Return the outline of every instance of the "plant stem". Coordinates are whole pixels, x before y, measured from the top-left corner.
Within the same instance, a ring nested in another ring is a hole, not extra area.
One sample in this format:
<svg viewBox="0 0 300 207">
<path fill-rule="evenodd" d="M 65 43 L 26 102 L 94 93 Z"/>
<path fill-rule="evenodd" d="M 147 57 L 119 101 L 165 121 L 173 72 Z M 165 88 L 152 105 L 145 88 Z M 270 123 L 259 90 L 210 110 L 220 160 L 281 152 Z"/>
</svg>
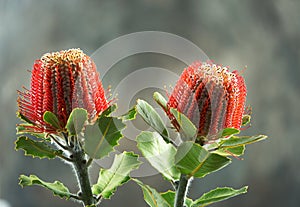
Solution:
<svg viewBox="0 0 300 207">
<path fill-rule="evenodd" d="M 175 200 L 174 207 L 183 207 L 184 205 L 185 198 L 187 193 L 188 187 L 189 178 L 186 175 L 182 174 L 181 175 L 178 185 L 177 189 L 176 194 Z"/>
<path fill-rule="evenodd" d="M 91 205 L 95 204 L 96 201 L 95 200 L 92 193 L 89 176 L 88 172 L 88 168 L 83 151 L 81 150 L 77 151 L 76 150 L 73 154 L 73 163 L 77 177 L 81 192 L 81 195 L 79 195 L 80 198 L 84 204 L 84 206 Z"/>
</svg>

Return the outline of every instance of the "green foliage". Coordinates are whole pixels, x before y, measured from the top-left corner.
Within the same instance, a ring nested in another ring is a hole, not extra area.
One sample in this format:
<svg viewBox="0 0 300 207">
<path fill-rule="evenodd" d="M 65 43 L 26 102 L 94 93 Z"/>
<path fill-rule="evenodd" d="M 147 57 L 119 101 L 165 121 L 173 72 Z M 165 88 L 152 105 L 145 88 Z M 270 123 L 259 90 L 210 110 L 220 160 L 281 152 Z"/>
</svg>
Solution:
<svg viewBox="0 0 300 207">
<path fill-rule="evenodd" d="M 34 123 L 25 116 L 19 112 L 17 112 L 17 117 L 21 119 L 23 121 L 29 124 L 34 125 L 36 125 Z"/>
<path fill-rule="evenodd" d="M 260 141 L 261 141 L 267 138 L 267 136 L 263 135 L 257 135 L 255 136 L 246 136 L 236 137 L 234 136 L 228 139 L 224 139 L 224 140 L 220 142 L 220 147 L 236 147 L 245 145 L 254 143 Z"/>
<path fill-rule="evenodd" d="M 213 152 L 222 156 L 233 156 L 237 157 L 243 155 L 245 150 L 245 145 L 240 146 L 234 147 L 228 148 L 230 147 L 226 148 L 221 148 L 217 150 L 216 150 Z"/>
<path fill-rule="evenodd" d="M 123 136 L 121 132 L 126 126 L 123 122 L 135 119 L 137 113 L 157 132 L 152 132 L 146 131 L 139 134 L 136 139 L 138 148 L 153 167 L 161 173 L 165 179 L 173 183 L 177 183 L 181 177 L 190 178 L 192 177 L 201 178 L 228 165 L 231 161 L 230 156 L 238 157 L 244 154 L 246 144 L 251 144 L 268 138 L 264 135 L 252 136 L 235 136 L 241 132 L 234 128 L 226 128 L 219 133 L 213 143 L 207 144 L 204 147 L 194 142 L 197 137 L 198 129 L 186 116 L 175 109 L 171 107 L 170 111 L 174 116 L 179 126 L 179 132 L 183 141 L 179 147 L 177 147 L 171 143 L 168 130 L 162 119 L 153 107 L 143 100 L 138 100 L 136 106 L 132 108 L 126 113 L 119 117 L 114 117 L 110 116 L 112 112 L 116 110 L 117 106 L 113 105 L 109 106 L 98 118 L 93 124 L 88 124 L 88 113 L 85 109 L 77 108 L 72 111 L 68 120 L 66 126 L 62 126 L 59 120 L 55 114 L 48 111 L 44 113 L 43 120 L 54 128 L 60 130 L 66 128 L 70 136 L 76 136 L 84 131 L 84 143 L 83 148 L 85 153 L 92 159 L 100 159 L 106 156 L 113 151 L 118 142 Z M 138 159 L 138 155 L 131 152 L 124 152 L 116 156 L 112 165 L 109 169 L 101 169 L 99 175 L 97 183 L 91 187 L 93 194 L 99 198 L 110 199 L 118 187 L 129 181 L 131 172 L 139 167 L 141 163 Z M 27 156 L 52 159 L 58 156 L 66 159 L 63 155 L 63 151 L 55 149 L 48 145 L 45 139 L 41 141 L 37 141 L 21 135 L 15 143 L 17 150 L 22 149 Z M 176 195 L 181 195 L 182 187 L 176 189 L 177 193 L 170 191 L 159 193 L 153 188 L 136 179 L 132 179 L 141 187 L 145 200 L 150 207 L 173 207 L 176 199 Z M 185 207 L 203 207 L 247 192 L 247 186 L 240 189 L 224 188 L 217 188 L 209 192 L 204 194 L 198 199 L 194 201 L 188 198 L 185 199 Z M 53 192 L 54 195 L 68 199 L 71 197 L 76 198 L 61 182 L 57 181 L 51 183 L 40 180 L 37 176 L 33 175 L 27 176 L 21 174 L 19 183 L 22 187 L 27 186 L 38 185 L 46 188 Z M 17 134 L 27 133 L 28 129 L 32 128 L 35 124 L 19 113 L 20 118 L 27 123 L 22 124 L 17 127 Z M 153 96 L 155 100 L 165 111 L 168 110 L 167 106 L 167 102 L 162 95 L 156 92 Z M 243 125 L 250 123 L 250 115 L 243 116 Z M 37 133 L 29 132 L 35 136 L 45 138 L 46 133 Z M 176 205 L 182 205 L 179 201 Z M 95 207 L 95 205 L 91 205 L 88 207 Z M 64 149 L 69 150 L 71 149 L 62 147 Z"/>
<path fill-rule="evenodd" d="M 165 110 L 167 110 L 167 101 L 165 99 L 160 93 L 156 92 L 153 94 L 153 96 L 154 100 Z"/>
<path fill-rule="evenodd" d="M 224 167 L 230 163 L 230 159 L 214 153 L 211 153 L 198 144 L 191 142 L 183 142 L 178 148 L 175 158 L 176 167 L 180 170 L 180 172 L 189 176 L 192 177 L 192 176 L 200 178 L 210 173 L 218 170 Z"/>
<path fill-rule="evenodd" d="M 182 140 L 187 141 L 194 141 L 197 135 L 198 130 L 197 129 L 193 123 L 183 114 L 178 111 L 174 108 L 171 108 L 170 111 L 174 116 L 178 123 L 180 127 L 180 131 L 179 131 L 181 135 Z"/>
<path fill-rule="evenodd" d="M 17 134 L 18 135 L 25 134 L 29 134 L 35 136 L 35 137 L 45 139 L 47 137 L 47 133 L 40 133 L 28 132 L 28 128 L 32 127 L 33 125 L 29 123 L 24 123 L 17 125 L 16 129 L 17 131 L 16 135 Z"/>
<path fill-rule="evenodd" d="M 192 207 L 202 207 L 218 202 L 223 201 L 230 198 L 238 195 L 243 194 L 247 192 L 247 186 L 244 187 L 236 190 L 232 188 L 226 187 L 221 188 L 217 188 L 209 192 L 204 194 L 198 199 L 193 202 Z"/>
<path fill-rule="evenodd" d="M 126 113 L 121 116 L 121 117 L 123 121 L 127 121 L 132 120 L 136 118 L 136 112 L 137 114 L 136 108 L 135 106 L 133 107 Z"/>
<path fill-rule="evenodd" d="M 224 156 L 239 156 L 243 155 L 245 151 L 246 145 L 261 141 L 267 138 L 268 137 L 264 135 L 248 136 L 233 136 L 233 134 L 229 134 L 226 130 L 226 134 L 230 136 L 229 138 L 222 138 L 218 140 L 219 141 L 208 145 L 206 145 L 206 149 L 211 152 Z M 232 130 L 233 133 L 236 130 Z"/>
<path fill-rule="evenodd" d="M 46 123 L 50 124 L 53 128 L 58 129 L 62 129 L 62 127 L 59 120 L 55 114 L 49 111 L 46 111 L 43 115 L 43 119 Z"/>
<path fill-rule="evenodd" d="M 137 102 L 136 109 L 138 113 L 139 113 L 146 123 L 147 123 L 156 131 L 168 142 L 169 142 L 169 134 L 167 129 L 161 118 L 154 108 L 145 101 L 138 99 Z"/>
<path fill-rule="evenodd" d="M 166 179 L 174 182 L 179 179 L 180 173 L 192 177 L 201 178 L 208 174 L 221 169 L 229 164 L 232 161 L 227 157 L 232 156 L 237 157 L 243 155 L 245 150 L 245 145 L 260 141 L 267 137 L 263 135 L 248 137 L 238 137 L 234 135 L 241 133 L 240 130 L 233 128 L 227 128 L 221 131 L 218 135 L 218 139 L 214 142 L 205 146 L 205 148 L 194 142 L 197 136 L 197 128 L 186 116 L 175 109 L 171 107 L 170 111 L 174 116 L 179 126 L 179 130 L 183 143 L 176 149 L 172 144 L 164 142 L 163 138 L 157 132 L 143 132 L 137 136 L 137 145 L 139 149 L 152 166 L 160 172 Z M 185 205 L 188 207 L 200 207 L 224 200 L 247 192 L 247 187 L 236 190 L 231 188 L 225 188 L 218 188 L 205 194 L 194 202 L 190 199 L 186 198 Z M 140 181 L 136 181 L 142 188 L 145 200 L 151 207 L 156 206 L 167 206 L 174 207 L 176 193 L 171 191 L 159 195 L 157 191 L 147 185 L 142 184 Z M 153 125 L 156 126 L 152 120 L 149 111 L 155 110 L 150 105 L 143 101 L 139 100 L 137 110 L 142 116 L 147 123 L 159 132 Z M 164 110 L 168 110 L 166 101 L 162 95 L 156 92 L 153 96 L 155 100 Z M 243 125 L 250 123 L 250 116 L 243 116 Z"/>
<path fill-rule="evenodd" d="M 102 158 L 107 155 L 114 150 L 114 147 L 118 145 L 119 138 L 123 137 L 123 136 L 121 132 L 125 127 L 121 119 L 114 117 L 108 117 L 103 114 L 97 119 L 97 120 L 95 124 L 91 125 L 87 125 L 85 129 L 85 140 L 84 149 L 87 154 L 92 158 L 98 159 Z"/>
<path fill-rule="evenodd" d="M 150 207 L 173 207 L 168 201 L 164 199 L 164 197 L 153 188 L 152 188 L 149 186 L 144 184 L 140 181 L 136 179 L 133 180 L 142 188 L 142 190 L 144 195 L 144 199 Z"/>
<path fill-rule="evenodd" d="M 29 138 L 25 136 L 20 136 L 15 143 L 15 149 L 17 150 L 21 149 L 24 150 L 26 156 L 32 156 L 33 158 L 37 157 L 41 159 L 44 158 L 52 159 L 56 157 L 57 155 L 61 155 L 62 153 L 62 151 L 53 149 L 47 145 L 44 141 L 36 141 Z"/>
<path fill-rule="evenodd" d="M 101 116 L 107 116 L 111 115 L 111 113 L 115 111 L 117 109 L 117 105 L 115 104 L 113 104 L 109 106 L 106 110 L 101 113 Z"/>
<path fill-rule="evenodd" d="M 249 115 L 244 115 L 242 118 L 242 126 L 244 126 L 248 125 L 251 121 L 251 116 Z"/>
<path fill-rule="evenodd" d="M 240 132 L 240 130 L 233 128 L 226 128 L 222 130 L 221 136 L 224 137 L 228 137 L 235 134 L 239 134 Z"/>
<path fill-rule="evenodd" d="M 56 181 L 53 183 L 46 182 L 41 180 L 36 176 L 34 175 L 30 175 L 29 177 L 24 175 L 21 175 L 19 178 L 19 183 L 22 187 L 27 186 L 38 185 L 46 188 L 53 192 L 53 194 L 62 198 L 64 198 L 69 199 L 71 195 L 67 187 L 64 186 L 61 182 L 57 181 Z"/>
<path fill-rule="evenodd" d="M 180 175 L 179 171 L 175 168 L 175 160 L 174 162 L 176 152 L 176 148 L 170 143 L 166 143 L 162 137 L 156 132 L 141 132 L 137 137 L 137 146 L 142 153 L 143 155 L 156 170 L 157 170 L 168 180 L 174 181 L 179 180 Z"/>
<path fill-rule="evenodd" d="M 174 205 L 175 199 L 175 192 L 173 191 L 166 191 L 168 192 L 161 193 L 161 196 L 168 202 L 171 207 L 175 206 Z M 191 207 L 193 203 L 193 200 L 189 198 L 187 198 L 186 197 L 185 202 L 186 207 Z"/>
<path fill-rule="evenodd" d="M 83 131 L 84 125 L 88 118 L 88 114 L 87 110 L 80 108 L 77 108 L 73 109 L 69 117 L 67 122 L 66 127 L 69 133 L 69 135 L 77 135 Z"/>
<path fill-rule="evenodd" d="M 99 175 L 97 184 L 93 185 L 92 189 L 93 193 L 93 194 L 100 195 L 104 198 L 108 199 L 112 196 L 118 186 L 120 186 L 125 183 L 130 179 L 129 175 L 131 171 L 138 168 L 141 163 L 138 160 L 138 155 L 135 154 L 131 152 L 123 152 L 122 154 L 116 155 L 113 163 L 110 169 L 101 169 Z"/>
</svg>

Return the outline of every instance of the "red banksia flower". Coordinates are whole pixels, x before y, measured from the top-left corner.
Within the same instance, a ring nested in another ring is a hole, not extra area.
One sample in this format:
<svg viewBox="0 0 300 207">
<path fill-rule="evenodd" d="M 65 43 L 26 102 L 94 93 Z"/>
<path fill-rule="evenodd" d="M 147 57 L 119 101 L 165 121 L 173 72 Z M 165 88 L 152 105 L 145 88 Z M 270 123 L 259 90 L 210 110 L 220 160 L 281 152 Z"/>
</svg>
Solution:
<svg viewBox="0 0 300 207">
<path fill-rule="evenodd" d="M 192 121 L 194 125 L 198 127 L 198 136 L 203 136 L 214 135 L 224 128 L 233 128 L 240 129 L 242 124 L 242 118 L 244 113 L 246 96 L 246 88 L 243 77 L 237 71 L 229 72 L 228 68 L 209 62 L 196 62 L 184 69 L 167 103 L 168 108 L 175 108 L 180 112 L 184 114 Z M 180 130 L 179 125 L 173 115 L 168 110 L 167 113 L 171 121 L 178 131 Z"/>
<path fill-rule="evenodd" d="M 43 116 L 46 111 L 49 111 L 53 113 L 58 117 L 61 127 L 64 128 L 71 112 L 75 108 L 83 108 L 87 110 L 89 115 L 90 120 L 94 119 L 100 113 L 107 109 L 109 104 L 106 99 L 104 90 L 97 71 L 96 66 L 91 58 L 78 49 L 69 49 L 71 50 L 49 53 L 42 56 L 41 59 L 35 61 L 32 72 L 31 82 L 31 86 L 30 90 L 26 89 L 22 92 L 19 91 L 18 103 L 20 116 L 27 118 L 25 119 L 33 124 L 30 126 L 26 126 L 28 131 L 39 132 L 55 132 L 56 130 L 48 124 L 43 121 Z"/>
</svg>

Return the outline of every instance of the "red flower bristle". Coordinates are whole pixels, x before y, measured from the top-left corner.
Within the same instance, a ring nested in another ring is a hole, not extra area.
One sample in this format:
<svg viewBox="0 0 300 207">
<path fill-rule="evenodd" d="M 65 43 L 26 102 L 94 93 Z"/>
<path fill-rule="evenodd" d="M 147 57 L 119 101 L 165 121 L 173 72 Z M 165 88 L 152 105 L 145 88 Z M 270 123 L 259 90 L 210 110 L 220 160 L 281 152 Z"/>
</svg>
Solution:
<svg viewBox="0 0 300 207">
<path fill-rule="evenodd" d="M 53 112 L 58 118 L 63 129 L 71 112 L 75 108 L 83 108 L 88 111 L 90 120 L 94 119 L 95 117 L 108 108 L 109 103 L 106 99 L 104 90 L 94 63 L 92 60 L 79 49 L 71 49 L 69 50 L 44 54 L 40 60 L 35 61 L 32 72 L 31 85 L 30 90 L 26 90 L 23 92 L 19 92 L 18 103 L 20 113 L 34 124 L 34 126 L 27 127 L 29 131 L 41 132 L 55 132 L 56 130 L 48 124 L 43 121 L 43 114 L 47 111 Z"/>
<path fill-rule="evenodd" d="M 211 61 L 205 62 L 200 62 L 198 61 L 184 69 L 167 103 L 168 108 L 167 113 L 171 121 L 178 131 L 180 130 L 179 125 L 169 110 L 171 108 L 175 108 L 179 111 L 187 116 L 198 128 L 198 135 L 201 136 L 215 135 L 222 129 L 230 127 L 240 129 L 245 106 L 246 96 L 246 88 L 243 77 L 239 75 L 238 71 L 229 72 L 227 67 L 215 64 Z"/>
</svg>

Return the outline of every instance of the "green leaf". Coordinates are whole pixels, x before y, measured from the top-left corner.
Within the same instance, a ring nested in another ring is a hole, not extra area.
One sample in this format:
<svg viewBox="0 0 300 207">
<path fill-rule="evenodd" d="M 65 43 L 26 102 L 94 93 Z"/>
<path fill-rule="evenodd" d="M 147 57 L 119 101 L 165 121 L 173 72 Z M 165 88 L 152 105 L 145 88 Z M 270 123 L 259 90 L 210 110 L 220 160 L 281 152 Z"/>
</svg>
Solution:
<svg viewBox="0 0 300 207">
<path fill-rule="evenodd" d="M 18 135 L 25 134 L 29 134 L 34 136 L 38 138 L 46 138 L 48 134 L 43 132 L 33 132 L 32 128 L 36 126 L 36 124 L 31 121 L 26 117 L 22 114 L 18 112 L 17 113 L 17 117 L 18 117 L 24 122 L 22 123 L 17 125 L 16 130 L 17 130 L 16 134 Z"/>
<path fill-rule="evenodd" d="M 117 109 L 117 105 L 115 104 L 111 105 L 106 109 L 106 110 L 102 112 L 100 116 L 108 116 Z"/>
<path fill-rule="evenodd" d="M 29 124 L 34 125 L 36 124 L 33 122 L 25 116 L 19 112 L 17 112 L 17 117 L 18 117 L 23 121 Z"/>
<path fill-rule="evenodd" d="M 19 183 L 22 187 L 27 186 L 38 185 L 46 188 L 53 192 L 53 194 L 62 198 L 64 198 L 69 199 L 71 194 L 70 193 L 67 187 L 64 186 L 62 182 L 56 181 L 53 183 L 45 182 L 41 180 L 36 176 L 34 175 L 30 175 L 29 177 L 24 175 L 21 175 L 19 178 L 20 182 Z"/>
<path fill-rule="evenodd" d="M 35 132 L 37 133 L 30 131 L 28 131 L 28 128 L 31 128 L 33 125 L 34 127 L 34 125 L 27 123 L 23 123 L 16 126 L 18 127 L 16 127 L 17 133 L 15 134 L 19 135 L 24 134 L 29 134 L 34 136 L 38 138 L 42 138 L 44 139 L 46 138 L 48 134 L 43 132 L 39 133 Z"/>
<path fill-rule="evenodd" d="M 161 196 L 169 203 L 169 205 L 173 207 L 174 206 L 175 198 L 176 193 L 174 191 L 170 191 L 169 189 L 169 191 L 162 193 L 161 192 Z M 193 200 L 189 198 L 186 198 L 185 200 L 185 204 L 187 207 L 191 207 L 193 202 Z"/>
<path fill-rule="evenodd" d="M 180 131 L 181 137 L 184 141 L 193 141 L 197 135 L 198 130 L 197 129 L 193 123 L 183 114 L 178 111 L 174 108 L 171 108 L 170 111 L 174 116 L 178 123 L 180 127 Z"/>
<path fill-rule="evenodd" d="M 244 154 L 245 149 L 245 145 L 241 145 L 243 146 L 240 146 L 229 148 L 230 147 L 226 148 L 221 148 L 215 151 L 213 152 L 222 156 L 240 156 Z"/>
<path fill-rule="evenodd" d="M 120 186 L 125 183 L 130 179 L 129 175 L 131 171 L 138 168 L 141 163 L 138 160 L 138 155 L 135 154 L 131 152 L 123 152 L 122 154 L 116 155 L 113 163 L 110 169 L 101 169 L 99 175 L 97 184 L 93 185 L 92 189 L 93 193 L 93 194 L 100 195 L 105 199 L 109 199 L 113 194 L 116 190 L 117 187 Z"/>
<path fill-rule="evenodd" d="M 230 163 L 230 159 L 217 154 L 208 152 L 208 151 L 198 144 L 191 142 L 183 142 L 178 148 L 177 153 L 175 157 L 175 162 L 177 167 L 180 171 L 182 173 L 190 176 L 190 177 L 194 176 L 195 177 L 201 178 L 210 173 L 218 170 L 224 167 Z"/>
<path fill-rule="evenodd" d="M 158 92 L 155 92 L 153 95 L 154 100 L 165 110 L 167 110 L 167 102 L 163 96 Z"/>
<path fill-rule="evenodd" d="M 142 188 L 142 190 L 144 195 L 144 199 L 150 207 L 174 207 L 168 203 L 163 197 L 163 196 L 159 194 L 155 189 L 150 187 L 150 186 L 144 184 L 140 181 L 136 179 L 133 180 Z"/>
<path fill-rule="evenodd" d="M 156 131 L 161 134 L 162 137 L 168 142 L 169 142 L 169 134 L 165 124 L 164 123 L 159 115 L 153 107 L 145 101 L 138 99 L 137 102 L 136 109 L 138 113 L 139 113 L 146 123 L 147 123 Z"/>
<path fill-rule="evenodd" d="M 69 117 L 67 122 L 66 127 L 70 135 L 77 135 L 83 131 L 84 125 L 88 118 L 88 114 L 87 110 L 86 110 L 82 108 L 77 108 L 73 109 Z"/>
<path fill-rule="evenodd" d="M 123 124 L 122 120 L 114 117 L 109 117 L 103 116 L 101 115 L 97 120 L 97 122 L 92 125 L 87 125 L 85 128 L 85 141 L 84 148 L 86 153 L 92 158 L 98 159 L 102 158 L 107 155 L 114 150 L 114 147 L 118 145 L 119 138 L 123 137 L 121 130 L 125 129 L 125 124 Z"/>
<path fill-rule="evenodd" d="M 55 114 L 49 111 L 46 111 L 43 116 L 43 120 L 47 123 L 49 124 L 56 129 L 62 129 L 62 127 L 59 120 Z"/>
<path fill-rule="evenodd" d="M 235 134 L 239 134 L 240 132 L 240 130 L 233 128 L 226 128 L 222 130 L 222 137 L 227 137 Z"/>
<path fill-rule="evenodd" d="M 244 126 L 248 125 L 251 121 L 251 116 L 247 114 L 245 115 L 243 115 L 242 120 L 242 126 Z"/>
<path fill-rule="evenodd" d="M 57 155 L 61 155 L 62 153 L 62 151 L 60 150 L 56 150 L 51 148 L 44 142 L 40 141 L 36 141 L 24 136 L 20 136 L 15 143 L 15 149 L 17 150 L 21 149 L 24 150 L 26 156 L 32 156 L 33 158 L 37 157 L 41 159 L 44 158 L 52 159 L 56 157 Z"/>
<path fill-rule="evenodd" d="M 175 160 L 176 149 L 172 144 L 168 143 L 166 143 L 160 135 L 156 132 L 141 132 L 137 137 L 137 146 L 144 156 L 154 168 L 160 172 L 167 180 L 171 180 L 174 181 L 179 180 L 180 176 L 180 172 L 175 168 Z"/>
<path fill-rule="evenodd" d="M 263 140 L 267 138 L 267 136 L 263 135 L 259 135 L 255 136 L 233 136 L 229 138 L 220 139 L 220 143 L 213 143 L 209 145 L 206 145 L 206 149 L 210 151 L 211 152 L 218 154 L 222 156 L 240 156 L 244 154 L 245 149 L 245 145 L 250 144 Z"/>
<path fill-rule="evenodd" d="M 221 188 L 217 188 L 209 192 L 204 194 L 198 199 L 194 201 L 192 207 L 202 207 L 218 202 L 225 200 L 230 198 L 241 194 L 245 194 L 247 191 L 247 186 L 244 187 L 236 190 L 232 188 L 226 187 Z"/>
<path fill-rule="evenodd" d="M 121 116 L 123 121 L 127 121 L 132 120 L 136 118 L 136 112 L 137 114 L 136 108 L 135 106 L 133 107 L 126 113 Z"/>
<path fill-rule="evenodd" d="M 267 136 L 263 135 L 258 135 L 256 136 L 248 136 L 238 137 L 234 136 L 228 139 L 224 139 L 224 140 L 220 142 L 220 147 L 236 147 L 244 145 L 251 144 L 256 142 L 261 141 L 267 138 Z"/>
</svg>

